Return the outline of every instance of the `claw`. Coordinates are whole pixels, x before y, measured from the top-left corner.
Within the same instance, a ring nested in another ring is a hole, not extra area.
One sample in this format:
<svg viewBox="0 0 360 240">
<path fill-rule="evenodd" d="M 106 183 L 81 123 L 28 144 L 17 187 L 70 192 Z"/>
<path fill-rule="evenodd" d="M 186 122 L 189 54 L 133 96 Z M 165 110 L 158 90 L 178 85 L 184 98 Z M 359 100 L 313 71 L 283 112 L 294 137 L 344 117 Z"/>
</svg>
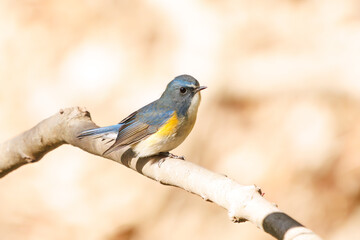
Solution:
<svg viewBox="0 0 360 240">
<path fill-rule="evenodd" d="M 169 152 L 160 152 L 159 155 L 161 156 L 168 157 L 176 159 L 185 160 L 185 157 L 184 156 L 180 156 L 173 154 Z M 159 160 L 158 163 L 158 167 L 160 168 L 162 164 L 165 160 L 165 158 L 163 158 Z"/>
<path fill-rule="evenodd" d="M 173 154 L 169 152 L 160 152 L 160 155 L 167 157 L 174 158 L 174 159 L 178 159 L 185 160 L 185 157 L 184 156 L 180 156 Z"/>
</svg>

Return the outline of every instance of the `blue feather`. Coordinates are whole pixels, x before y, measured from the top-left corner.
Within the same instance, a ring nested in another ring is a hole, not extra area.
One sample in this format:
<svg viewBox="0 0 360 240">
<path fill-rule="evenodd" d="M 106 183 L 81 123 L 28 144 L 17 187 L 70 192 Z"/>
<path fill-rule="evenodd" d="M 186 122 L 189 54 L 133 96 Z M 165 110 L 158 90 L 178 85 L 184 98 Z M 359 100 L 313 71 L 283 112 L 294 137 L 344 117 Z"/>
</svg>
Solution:
<svg viewBox="0 0 360 240">
<path fill-rule="evenodd" d="M 123 125 L 121 124 L 117 124 L 115 125 L 104 127 L 98 128 L 85 130 L 80 133 L 77 137 L 81 139 L 82 138 L 90 136 L 107 138 L 106 136 L 110 134 L 115 134 L 115 138 L 118 133 L 120 128 Z"/>
</svg>

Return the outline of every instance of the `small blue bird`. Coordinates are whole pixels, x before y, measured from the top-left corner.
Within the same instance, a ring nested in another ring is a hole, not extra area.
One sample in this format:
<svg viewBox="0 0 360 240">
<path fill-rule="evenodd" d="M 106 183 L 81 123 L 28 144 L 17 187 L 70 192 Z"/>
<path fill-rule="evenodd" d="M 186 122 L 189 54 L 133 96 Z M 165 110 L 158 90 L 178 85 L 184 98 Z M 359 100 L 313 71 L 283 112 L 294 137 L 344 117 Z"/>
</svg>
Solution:
<svg viewBox="0 0 360 240">
<path fill-rule="evenodd" d="M 196 121 L 197 113 L 201 98 L 200 91 L 206 88 L 205 86 L 200 86 L 198 81 L 190 75 L 180 75 L 170 82 L 159 99 L 149 104 L 134 112 L 124 119 L 118 124 L 110 126 L 92 129 L 81 132 L 78 138 L 90 136 L 98 137 L 104 139 L 110 139 L 110 142 L 115 140 L 111 147 L 106 150 L 103 155 L 108 154 L 121 148 L 129 145 L 137 157 L 146 157 L 161 154 L 175 158 L 182 158 L 168 152 L 180 145 L 190 133 Z"/>
</svg>

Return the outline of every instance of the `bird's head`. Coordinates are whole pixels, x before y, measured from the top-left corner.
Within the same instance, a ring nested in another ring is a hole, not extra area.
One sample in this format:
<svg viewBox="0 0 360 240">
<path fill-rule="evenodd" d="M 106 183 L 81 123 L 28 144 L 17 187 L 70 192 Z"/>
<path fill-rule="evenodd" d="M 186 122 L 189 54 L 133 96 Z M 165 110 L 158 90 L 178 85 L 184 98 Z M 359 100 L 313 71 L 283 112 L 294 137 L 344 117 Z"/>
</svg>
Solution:
<svg viewBox="0 0 360 240">
<path fill-rule="evenodd" d="M 161 102 L 169 107 L 173 108 L 178 112 L 176 113 L 181 116 L 185 116 L 189 113 L 190 115 L 192 111 L 195 110 L 195 115 L 201 99 L 200 91 L 207 88 L 204 86 L 200 86 L 198 81 L 193 77 L 189 75 L 179 75 L 167 85 L 166 89 L 162 95 L 160 99 Z"/>
</svg>

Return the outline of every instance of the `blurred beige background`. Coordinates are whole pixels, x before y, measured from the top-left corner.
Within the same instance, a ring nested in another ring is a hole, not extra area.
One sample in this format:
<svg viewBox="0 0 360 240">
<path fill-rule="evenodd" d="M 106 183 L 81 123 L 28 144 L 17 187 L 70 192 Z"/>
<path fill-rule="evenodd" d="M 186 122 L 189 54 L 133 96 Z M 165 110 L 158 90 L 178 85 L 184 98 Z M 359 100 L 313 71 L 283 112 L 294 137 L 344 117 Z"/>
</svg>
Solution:
<svg viewBox="0 0 360 240">
<path fill-rule="evenodd" d="M 195 76 L 202 85 L 207 85 L 199 111 L 197 124 L 187 140 L 173 152 L 214 171 L 225 174 L 243 184 L 256 184 L 262 188 L 267 199 L 278 204 L 281 209 L 328 240 L 354 239 L 360 235 L 360 4 L 357 0 L 320 0 L 314 1 L 276 0 L 258 1 L 210 0 L 194 1 L 138 0 L 134 1 L 98 0 L 29 0 L 25 1 L 1 0 L 0 6 L 0 142 L 4 141 L 30 128 L 45 118 L 68 106 L 85 106 L 91 112 L 93 120 L 100 126 L 115 124 L 134 110 L 159 97 L 168 82 L 177 75 L 186 73 Z M 118 164 L 88 154 L 70 146 L 62 146 L 44 157 L 42 161 L 21 168 L 0 180 L 0 239 L 71 239 L 105 240 L 143 239 L 274 239 L 249 223 L 235 224 L 229 222 L 226 211 L 182 190 L 160 185 Z"/>
</svg>

